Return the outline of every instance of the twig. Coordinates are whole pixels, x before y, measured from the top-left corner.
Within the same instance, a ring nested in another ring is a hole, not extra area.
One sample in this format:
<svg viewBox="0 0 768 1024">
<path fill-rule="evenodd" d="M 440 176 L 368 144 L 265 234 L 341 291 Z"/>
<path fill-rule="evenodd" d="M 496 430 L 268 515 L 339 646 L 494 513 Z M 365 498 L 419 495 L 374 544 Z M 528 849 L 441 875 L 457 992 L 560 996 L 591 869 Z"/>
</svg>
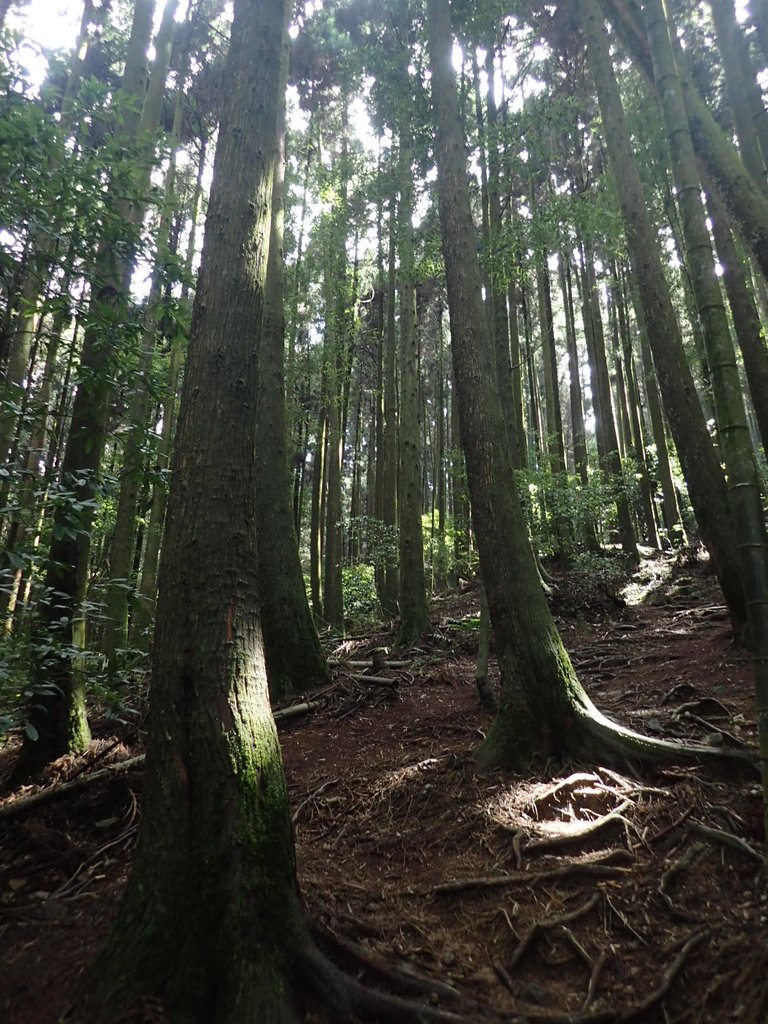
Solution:
<svg viewBox="0 0 768 1024">
<path fill-rule="evenodd" d="M 614 904 L 606 893 L 605 898 L 608 905 L 615 915 L 622 923 L 626 929 L 644 944 L 647 945 L 647 939 L 631 925 L 628 919 Z"/>
<path fill-rule="evenodd" d="M 672 863 L 662 874 L 658 888 L 658 893 L 670 909 L 674 912 L 675 908 L 673 903 L 666 890 L 669 884 L 673 878 L 694 861 L 706 850 L 706 846 L 701 843 L 694 843 L 685 851 L 683 855 Z"/>
<path fill-rule="evenodd" d="M 301 813 L 305 806 L 313 800 L 328 788 L 333 785 L 339 782 L 338 778 L 327 780 L 305 798 L 298 806 L 292 817 L 292 821 L 295 826 Z"/>
<path fill-rule="evenodd" d="M 670 824 L 648 840 L 648 844 L 656 842 L 672 831 L 685 821 L 695 809 L 695 805 L 691 804 L 681 815 Z"/>
<path fill-rule="evenodd" d="M 627 874 L 631 869 L 597 863 L 572 863 L 556 868 L 539 872 L 517 872 L 504 875 L 456 879 L 422 890 L 406 890 L 406 894 L 418 894 L 430 896 L 459 892 L 474 888 L 494 888 L 514 884 L 529 884 L 563 877 L 575 873 L 583 873 L 601 877 L 615 877 Z"/>
<path fill-rule="evenodd" d="M 514 995 L 515 993 L 515 988 L 511 977 L 504 967 L 499 962 L 494 962 L 492 966 L 499 979 L 510 992 Z"/>
<path fill-rule="evenodd" d="M 579 941 L 573 932 L 567 927 L 563 925 L 563 932 L 570 943 L 589 969 L 593 969 L 593 960 L 589 953 Z"/>
<path fill-rule="evenodd" d="M 593 964 L 592 968 L 587 992 L 583 1006 L 586 1011 L 594 999 L 602 973 L 608 958 L 608 954 L 605 950 L 601 950 L 600 954 Z"/>
<path fill-rule="evenodd" d="M 507 968 L 510 972 L 527 951 L 536 935 L 543 930 L 568 923 L 589 912 L 596 904 L 600 898 L 600 893 L 594 893 L 586 903 L 579 908 L 568 913 L 554 917 L 541 919 L 533 923 L 528 929 L 510 958 Z"/>
</svg>

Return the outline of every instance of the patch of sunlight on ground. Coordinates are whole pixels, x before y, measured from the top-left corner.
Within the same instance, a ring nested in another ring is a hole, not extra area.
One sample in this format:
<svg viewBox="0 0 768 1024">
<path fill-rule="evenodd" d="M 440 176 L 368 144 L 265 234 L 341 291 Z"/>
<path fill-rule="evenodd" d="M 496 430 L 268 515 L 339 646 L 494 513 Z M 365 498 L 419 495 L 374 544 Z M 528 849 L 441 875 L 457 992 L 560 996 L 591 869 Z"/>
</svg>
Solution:
<svg viewBox="0 0 768 1024">
<path fill-rule="evenodd" d="M 489 819 L 506 830 L 525 833 L 528 838 L 548 838 L 565 837 L 583 830 L 585 826 L 618 809 L 627 792 L 635 786 L 634 782 L 610 770 L 602 768 L 590 773 L 580 772 L 563 779 L 556 779 L 545 782 L 518 782 L 496 793 L 482 808 Z"/>
<path fill-rule="evenodd" d="M 627 605 L 636 605 L 648 603 L 653 594 L 659 591 L 670 581 L 675 565 L 675 556 L 661 555 L 654 551 L 650 557 L 643 557 L 639 565 L 630 580 L 620 592 Z M 641 553 L 650 552 L 653 549 L 641 549 Z"/>
</svg>

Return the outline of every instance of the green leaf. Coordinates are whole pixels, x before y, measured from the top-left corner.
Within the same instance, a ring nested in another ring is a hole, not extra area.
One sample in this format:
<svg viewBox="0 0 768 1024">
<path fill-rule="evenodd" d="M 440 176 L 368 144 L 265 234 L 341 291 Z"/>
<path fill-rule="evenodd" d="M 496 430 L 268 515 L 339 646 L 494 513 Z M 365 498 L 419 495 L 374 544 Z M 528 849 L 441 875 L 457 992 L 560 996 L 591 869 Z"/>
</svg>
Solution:
<svg viewBox="0 0 768 1024">
<path fill-rule="evenodd" d="M 38 731 L 31 723 L 27 723 L 24 730 L 26 735 L 29 739 L 33 741 L 37 741 L 39 737 Z"/>
</svg>

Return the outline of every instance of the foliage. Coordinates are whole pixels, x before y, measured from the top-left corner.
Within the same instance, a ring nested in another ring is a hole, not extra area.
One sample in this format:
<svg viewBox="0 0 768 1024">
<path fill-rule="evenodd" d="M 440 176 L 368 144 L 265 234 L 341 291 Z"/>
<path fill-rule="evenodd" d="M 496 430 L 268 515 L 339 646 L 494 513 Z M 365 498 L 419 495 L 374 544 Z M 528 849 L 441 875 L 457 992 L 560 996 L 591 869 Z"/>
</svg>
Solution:
<svg viewBox="0 0 768 1024">
<path fill-rule="evenodd" d="M 361 563 L 353 566 L 347 566 L 342 569 L 342 581 L 344 600 L 344 612 L 345 622 L 353 628 L 370 624 L 380 620 L 381 612 L 375 586 L 375 570 L 372 564 Z"/>
</svg>

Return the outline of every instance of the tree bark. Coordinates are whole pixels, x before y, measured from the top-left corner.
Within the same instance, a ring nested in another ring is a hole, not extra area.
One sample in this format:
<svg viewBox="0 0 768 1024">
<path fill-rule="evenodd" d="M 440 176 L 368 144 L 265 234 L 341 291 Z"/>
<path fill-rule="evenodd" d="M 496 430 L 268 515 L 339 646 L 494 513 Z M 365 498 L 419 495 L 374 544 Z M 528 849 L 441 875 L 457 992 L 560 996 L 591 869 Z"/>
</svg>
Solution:
<svg viewBox="0 0 768 1024">
<path fill-rule="evenodd" d="M 293 518 L 285 406 L 285 330 L 283 283 L 283 244 L 285 165 L 285 93 L 288 71 L 288 35 L 286 22 L 281 50 L 277 142 L 272 197 L 269 257 L 264 300 L 264 319 L 257 346 L 258 375 L 256 441 L 258 468 L 258 485 L 254 493 L 258 526 L 259 589 L 262 596 L 261 615 L 270 697 L 274 702 L 327 683 L 329 674 L 307 599 Z"/>
<path fill-rule="evenodd" d="M 277 118 L 278 68 L 285 9 L 284 0 L 236 0 L 224 102 L 174 460 L 166 539 L 162 554 L 141 834 L 128 885 L 113 932 L 91 975 L 103 1018 L 114 1020 L 121 1007 L 147 994 L 164 1000 L 173 1020 L 198 1024 L 287 1024 L 298 1019 L 292 1003 L 297 959 L 306 939 L 296 882 L 291 825 L 277 736 L 269 705 L 259 613 L 259 579 L 253 494 L 259 484 L 256 451 L 256 395 L 258 368 L 252 339 L 261 332 L 269 242 L 273 160 Z"/>
<path fill-rule="evenodd" d="M 412 169 L 411 150 L 404 130 L 400 136 L 399 173 L 400 181 L 399 226 L 400 278 L 400 406 L 398 480 L 399 542 L 399 597 L 400 625 L 396 641 L 398 646 L 407 646 L 415 642 L 429 627 L 429 611 L 427 605 L 423 550 L 421 464 L 419 446 L 419 327 L 417 317 L 414 273 L 412 213 Z M 404 20 L 406 38 L 409 19 Z"/>
</svg>

